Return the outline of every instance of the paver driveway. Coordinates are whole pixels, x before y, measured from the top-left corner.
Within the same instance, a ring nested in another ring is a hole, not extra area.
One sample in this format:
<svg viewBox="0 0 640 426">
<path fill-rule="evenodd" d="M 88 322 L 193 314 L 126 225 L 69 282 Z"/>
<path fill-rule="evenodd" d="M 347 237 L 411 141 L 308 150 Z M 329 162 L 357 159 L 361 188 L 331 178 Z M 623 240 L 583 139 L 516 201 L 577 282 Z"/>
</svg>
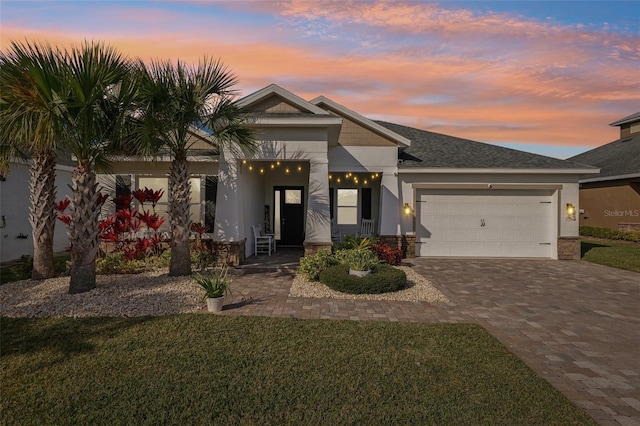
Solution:
<svg viewBox="0 0 640 426">
<path fill-rule="evenodd" d="M 416 271 L 428 278 L 455 304 L 461 313 L 484 326 L 538 373 L 584 409 L 602 424 L 640 425 L 640 274 L 578 261 L 483 259 L 420 259 L 411 259 Z"/>
<path fill-rule="evenodd" d="M 225 306 L 224 314 L 278 316 L 308 318 L 425 322 L 473 322 L 480 323 L 538 373 L 604 425 L 640 425 L 640 274 L 579 261 L 533 260 L 525 259 L 410 259 L 407 263 L 428 279 L 450 299 L 449 304 L 331 299 L 295 298 L 288 296 L 299 254 L 293 253 L 287 258 L 259 258 L 256 270 L 247 269 L 245 274 L 234 282 L 235 303 Z M 261 264 L 269 261 L 274 264 L 263 270 Z M 274 266 L 286 259 L 285 268 Z"/>
</svg>

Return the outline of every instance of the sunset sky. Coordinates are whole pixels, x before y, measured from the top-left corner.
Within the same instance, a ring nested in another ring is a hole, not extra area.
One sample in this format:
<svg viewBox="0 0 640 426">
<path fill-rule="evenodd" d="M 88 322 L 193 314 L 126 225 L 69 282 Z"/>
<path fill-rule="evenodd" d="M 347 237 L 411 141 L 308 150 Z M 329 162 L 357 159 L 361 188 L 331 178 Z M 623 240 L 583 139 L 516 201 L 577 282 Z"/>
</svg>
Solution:
<svg viewBox="0 0 640 426">
<path fill-rule="evenodd" d="M 619 131 L 608 124 L 640 110 L 640 1 L 450 1 L 436 2 L 366 1 L 220 1 L 0 1 L 0 48 L 6 49 L 11 40 L 38 40 L 65 47 L 87 40 L 101 40 L 115 46 L 129 56 L 146 59 L 169 58 L 196 62 L 205 55 L 221 59 L 238 77 L 240 95 L 245 95 L 274 82 L 308 100 L 321 94 L 365 116 L 561 158 L 570 156 L 617 139 Z"/>
</svg>

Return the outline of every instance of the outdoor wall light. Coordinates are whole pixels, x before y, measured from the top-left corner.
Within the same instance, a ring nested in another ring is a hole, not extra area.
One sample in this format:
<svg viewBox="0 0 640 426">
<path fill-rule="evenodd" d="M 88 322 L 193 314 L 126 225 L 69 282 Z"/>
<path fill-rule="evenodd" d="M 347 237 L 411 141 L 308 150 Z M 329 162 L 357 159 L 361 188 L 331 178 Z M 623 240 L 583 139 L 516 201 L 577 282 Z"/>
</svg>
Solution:
<svg viewBox="0 0 640 426">
<path fill-rule="evenodd" d="M 573 204 L 569 203 L 567 203 L 566 206 L 566 215 L 568 219 L 576 221 L 576 210 Z"/>
<path fill-rule="evenodd" d="M 411 213 L 411 208 L 408 203 L 405 203 L 403 208 L 405 216 L 406 215 L 410 215 Z"/>
</svg>

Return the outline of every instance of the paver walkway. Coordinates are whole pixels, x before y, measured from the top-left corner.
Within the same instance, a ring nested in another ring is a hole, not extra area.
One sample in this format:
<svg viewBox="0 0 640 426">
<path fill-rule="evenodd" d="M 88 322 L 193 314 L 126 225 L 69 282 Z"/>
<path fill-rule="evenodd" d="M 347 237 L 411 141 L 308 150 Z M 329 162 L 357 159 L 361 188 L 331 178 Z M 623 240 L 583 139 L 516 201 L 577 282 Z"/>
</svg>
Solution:
<svg viewBox="0 0 640 426">
<path fill-rule="evenodd" d="M 297 252 L 282 255 L 284 266 L 276 269 L 277 259 L 270 259 L 271 264 L 261 264 L 261 259 L 246 269 L 244 275 L 234 282 L 234 301 L 225 307 L 225 314 L 278 316 L 337 319 L 421 322 L 474 322 L 482 325 L 533 369 L 603 425 L 640 425 L 640 274 L 578 261 L 564 261 L 517 259 L 412 259 L 407 263 L 429 280 L 451 300 L 446 304 L 431 304 L 424 302 L 363 301 L 287 297 L 295 271 Z"/>
</svg>

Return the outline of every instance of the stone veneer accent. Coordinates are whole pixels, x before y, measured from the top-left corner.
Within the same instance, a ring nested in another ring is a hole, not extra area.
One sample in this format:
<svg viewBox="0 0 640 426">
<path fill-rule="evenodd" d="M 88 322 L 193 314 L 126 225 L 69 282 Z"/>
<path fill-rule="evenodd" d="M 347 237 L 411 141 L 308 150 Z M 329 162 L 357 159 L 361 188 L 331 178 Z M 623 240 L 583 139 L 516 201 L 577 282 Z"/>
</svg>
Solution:
<svg viewBox="0 0 640 426">
<path fill-rule="evenodd" d="M 415 258 L 415 235 L 404 235 L 400 236 L 392 235 L 384 235 L 380 237 L 380 241 L 385 243 L 392 247 L 396 247 L 400 249 L 402 253 L 403 258 Z"/>
<path fill-rule="evenodd" d="M 229 266 L 237 267 L 245 262 L 245 249 L 246 239 L 231 242 L 225 241 L 202 240 L 208 246 L 210 251 L 215 255 L 218 265 L 222 265 L 225 263 Z"/>
<path fill-rule="evenodd" d="M 619 223 L 618 226 L 618 230 L 624 232 L 640 232 L 640 223 Z"/>
<path fill-rule="evenodd" d="M 333 244 L 332 242 L 304 242 L 304 256 L 312 255 L 320 251 L 326 250 L 327 251 L 331 251 Z"/>
<path fill-rule="evenodd" d="M 416 258 L 416 237 L 414 233 L 410 235 L 403 235 L 403 253 L 406 258 Z"/>
<path fill-rule="evenodd" d="M 578 236 L 562 236 L 558 238 L 558 244 L 557 248 L 558 252 L 558 260 L 580 260 L 581 256 L 581 238 Z"/>
</svg>

